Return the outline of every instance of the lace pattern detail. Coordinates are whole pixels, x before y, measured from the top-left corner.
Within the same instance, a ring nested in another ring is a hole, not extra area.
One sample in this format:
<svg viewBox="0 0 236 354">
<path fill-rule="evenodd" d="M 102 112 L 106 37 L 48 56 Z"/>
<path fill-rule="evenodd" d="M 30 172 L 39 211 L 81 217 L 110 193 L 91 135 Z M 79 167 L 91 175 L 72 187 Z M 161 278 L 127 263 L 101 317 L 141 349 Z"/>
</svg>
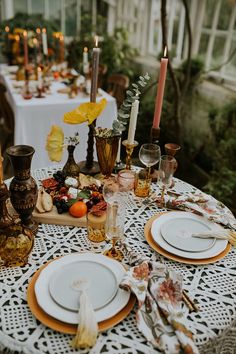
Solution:
<svg viewBox="0 0 236 354">
<path fill-rule="evenodd" d="M 185 288 L 189 293 L 190 297 L 196 299 L 199 303 L 200 312 L 188 314 L 188 309 L 184 308 L 190 329 L 194 335 L 195 342 L 202 353 L 209 354 L 217 353 L 224 354 L 234 353 L 236 345 L 236 321 L 233 321 L 236 316 L 236 284 L 235 280 L 236 268 L 235 264 L 236 256 L 234 249 L 223 259 L 214 264 L 198 266 L 181 264 L 169 260 L 159 255 L 151 249 L 145 240 L 143 231 L 146 221 L 157 213 L 165 211 L 165 209 L 158 209 L 155 204 L 144 205 L 142 199 L 129 194 L 126 200 L 126 219 L 125 234 L 128 245 L 140 254 L 140 258 L 148 256 L 155 260 L 162 260 L 166 266 L 182 274 Z M 27 305 L 26 294 L 28 283 L 37 269 L 44 263 L 51 259 L 71 253 L 85 251 L 91 251 L 91 245 L 87 238 L 85 228 L 50 225 L 42 224 L 39 228 L 35 241 L 34 248 L 27 265 L 21 268 L 1 268 L 0 275 L 0 352 L 7 354 L 14 353 L 37 354 L 54 354 L 77 353 L 70 346 L 71 336 L 56 332 L 46 327 L 34 318 Z M 135 320 L 135 308 L 128 317 L 113 328 L 99 335 L 96 345 L 90 350 L 90 354 L 101 353 L 133 354 L 148 353 L 160 353 L 150 346 L 137 328 Z M 172 190 L 177 193 L 192 193 L 196 188 L 175 178 L 175 185 Z M 40 186 L 40 180 L 52 175 L 58 168 L 34 170 L 33 177 L 38 180 Z M 87 353 L 86 349 L 79 352 Z M 155 184 L 152 189 L 157 190 Z"/>
</svg>

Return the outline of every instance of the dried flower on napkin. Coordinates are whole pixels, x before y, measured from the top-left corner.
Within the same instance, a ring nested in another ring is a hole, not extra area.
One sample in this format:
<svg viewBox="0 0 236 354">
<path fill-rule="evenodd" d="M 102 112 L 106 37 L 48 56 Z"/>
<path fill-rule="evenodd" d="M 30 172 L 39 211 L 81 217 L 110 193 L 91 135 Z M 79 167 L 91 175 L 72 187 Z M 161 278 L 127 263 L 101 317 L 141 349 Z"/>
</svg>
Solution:
<svg viewBox="0 0 236 354">
<path fill-rule="evenodd" d="M 49 157 L 51 161 L 55 161 L 59 162 L 61 160 L 63 151 L 64 134 L 62 129 L 60 126 L 54 125 L 51 128 L 51 130 L 47 137 L 46 149 L 48 152 Z"/>
<path fill-rule="evenodd" d="M 182 290 L 182 278 L 175 271 L 169 270 L 162 263 L 150 262 L 145 261 L 129 269 L 119 286 L 125 289 L 129 288 L 136 296 L 138 300 L 138 310 L 136 315 L 138 328 L 152 345 L 167 354 L 177 354 L 181 353 L 192 354 L 197 354 L 199 352 L 193 341 L 192 334 L 187 328 L 186 320 L 181 310 Z"/>
<path fill-rule="evenodd" d="M 65 123 L 72 124 L 79 124 L 84 122 L 88 122 L 89 125 L 99 116 L 105 107 L 107 102 L 105 98 L 103 98 L 100 102 L 96 103 L 97 102 L 93 102 L 83 103 L 74 110 L 70 112 L 64 114 L 64 118 L 63 119 Z"/>
</svg>

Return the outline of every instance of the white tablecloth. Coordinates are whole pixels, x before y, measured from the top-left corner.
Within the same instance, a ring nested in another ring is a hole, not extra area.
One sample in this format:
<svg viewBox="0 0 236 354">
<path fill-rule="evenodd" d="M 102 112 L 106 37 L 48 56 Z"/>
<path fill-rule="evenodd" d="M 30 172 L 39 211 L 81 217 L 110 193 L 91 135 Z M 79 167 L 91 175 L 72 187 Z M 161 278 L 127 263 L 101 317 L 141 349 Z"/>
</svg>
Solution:
<svg viewBox="0 0 236 354">
<path fill-rule="evenodd" d="M 21 144 L 32 145 L 35 149 L 35 154 L 32 161 L 32 169 L 39 168 L 46 166 L 56 166 L 56 163 L 49 160 L 47 152 L 45 149 L 47 135 L 50 131 L 52 125 L 58 125 L 62 126 L 65 136 L 71 136 L 78 130 L 80 137 L 80 142 L 75 151 L 75 158 L 78 162 L 86 159 L 87 149 L 88 128 L 87 123 L 76 125 L 71 125 L 63 123 L 63 114 L 74 109 L 82 103 L 89 101 L 89 97 L 84 97 L 79 94 L 76 98 L 70 99 L 67 94 L 61 94 L 56 91 L 65 87 L 64 84 L 55 81 L 52 84 L 51 90 L 52 94 L 40 99 L 38 98 L 33 98 L 30 100 L 26 100 L 19 94 L 15 92 L 16 90 L 13 85 L 15 82 L 11 80 L 9 76 L 2 76 L 8 89 L 8 100 L 14 112 L 15 120 L 15 134 L 14 141 L 15 145 Z M 111 127 L 113 121 L 117 115 L 116 99 L 99 89 L 99 95 L 96 99 L 107 98 L 107 104 L 104 110 L 97 120 L 97 126 L 106 127 Z M 67 159 L 67 152 L 64 151 L 62 163 L 65 163 Z M 97 160 L 95 144 L 94 147 L 95 151 L 93 159 Z"/>
<path fill-rule="evenodd" d="M 112 328 L 99 335 L 96 345 L 89 351 L 72 349 L 70 345 L 72 336 L 54 331 L 40 323 L 32 314 L 27 304 L 26 295 L 29 281 L 40 266 L 52 259 L 77 252 L 92 251 L 87 235 L 87 228 L 40 224 L 35 240 L 35 244 L 27 265 L 23 267 L 7 268 L 1 268 L 0 273 L 0 353 L 13 354 L 17 353 L 26 354 L 101 354 L 161 354 L 159 350 L 155 349 L 148 343 L 137 327 L 135 317 L 136 308 L 121 322 Z M 125 231 L 126 241 L 131 248 L 139 254 L 140 258 L 149 257 L 153 260 L 162 261 L 170 270 L 174 270 L 183 276 L 183 283 L 191 298 L 198 302 L 199 312 L 190 313 L 187 307 L 183 305 L 188 327 L 193 333 L 195 342 L 201 354 L 235 354 L 236 342 L 236 265 L 236 249 L 232 248 L 228 255 L 214 263 L 205 265 L 193 265 L 174 262 L 158 254 L 147 243 L 144 236 L 144 227 L 148 220 L 158 213 L 166 211 L 165 209 L 159 209 L 155 203 L 143 204 L 143 198 L 139 198 L 130 193 L 127 197 L 126 204 Z M 197 188 L 175 178 L 175 185 L 172 191 L 181 194 L 193 193 Z M 43 169 L 33 171 L 32 175 L 38 181 L 52 175 L 55 169 Z M 100 252 L 104 250 L 104 244 L 100 244 Z M 158 191 L 157 186 L 153 183 L 153 190 Z M 124 263 L 128 265 L 128 261 L 125 256 Z"/>
</svg>

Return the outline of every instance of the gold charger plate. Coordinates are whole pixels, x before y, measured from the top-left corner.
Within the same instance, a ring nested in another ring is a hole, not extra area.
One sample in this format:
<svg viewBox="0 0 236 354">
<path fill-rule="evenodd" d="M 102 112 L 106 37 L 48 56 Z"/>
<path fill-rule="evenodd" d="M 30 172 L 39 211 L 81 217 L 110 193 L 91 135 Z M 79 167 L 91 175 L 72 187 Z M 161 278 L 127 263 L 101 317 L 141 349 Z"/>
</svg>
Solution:
<svg viewBox="0 0 236 354">
<path fill-rule="evenodd" d="M 42 308 L 38 305 L 34 289 L 35 283 L 41 272 L 51 261 L 49 261 L 37 270 L 33 276 L 28 286 L 27 293 L 27 301 L 30 309 L 34 316 L 42 323 L 46 326 L 54 330 L 58 331 L 62 333 L 71 334 L 75 334 L 77 331 L 77 326 L 75 325 L 65 323 L 54 318 L 41 309 Z M 130 298 L 126 306 L 119 312 L 114 316 L 98 323 L 99 330 L 103 331 L 113 327 L 120 322 L 125 318 L 126 318 L 133 308 L 136 301 L 135 295 L 131 294 Z"/>
<path fill-rule="evenodd" d="M 148 221 L 145 225 L 144 229 L 144 233 L 146 240 L 148 243 L 155 251 L 169 259 L 182 263 L 196 265 L 201 265 L 213 263 L 223 258 L 229 253 L 231 249 L 231 245 L 228 243 L 225 249 L 220 253 L 216 256 L 208 258 L 200 259 L 196 259 L 186 258 L 176 255 L 173 254 L 165 250 L 156 243 L 153 238 L 151 232 L 151 228 L 153 221 L 165 213 L 160 213 L 157 215 L 155 215 L 150 219 Z"/>
</svg>

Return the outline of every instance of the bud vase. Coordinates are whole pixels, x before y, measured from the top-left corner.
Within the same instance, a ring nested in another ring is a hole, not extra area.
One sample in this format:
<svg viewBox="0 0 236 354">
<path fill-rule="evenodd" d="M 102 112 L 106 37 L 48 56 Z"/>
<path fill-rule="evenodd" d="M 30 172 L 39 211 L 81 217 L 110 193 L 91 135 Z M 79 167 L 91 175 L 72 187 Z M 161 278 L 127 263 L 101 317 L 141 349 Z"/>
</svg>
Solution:
<svg viewBox="0 0 236 354">
<path fill-rule="evenodd" d="M 75 177 L 79 175 L 80 170 L 79 167 L 75 161 L 74 157 L 74 153 L 75 147 L 74 145 L 68 145 L 67 149 L 68 153 L 68 158 L 66 163 L 64 166 L 62 171 L 64 172 L 66 176 L 71 176 Z"/>
<path fill-rule="evenodd" d="M 18 145 L 10 147 L 6 150 L 7 155 L 9 158 L 13 169 L 14 177 L 11 182 L 9 188 L 10 198 L 12 205 L 19 215 L 23 226 L 26 226 L 34 232 L 36 232 L 38 224 L 32 219 L 32 213 L 36 204 L 38 195 L 38 190 L 37 185 L 34 179 L 30 174 L 31 161 L 35 151 L 33 147 L 26 145 Z"/>
<path fill-rule="evenodd" d="M 99 165 L 101 173 L 107 177 L 109 177 L 111 174 L 114 168 L 118 150 L 120 135 L 113 136 L 109 137 L 102 137 L 95 135 L 98 160 Z"/>
</svg>

